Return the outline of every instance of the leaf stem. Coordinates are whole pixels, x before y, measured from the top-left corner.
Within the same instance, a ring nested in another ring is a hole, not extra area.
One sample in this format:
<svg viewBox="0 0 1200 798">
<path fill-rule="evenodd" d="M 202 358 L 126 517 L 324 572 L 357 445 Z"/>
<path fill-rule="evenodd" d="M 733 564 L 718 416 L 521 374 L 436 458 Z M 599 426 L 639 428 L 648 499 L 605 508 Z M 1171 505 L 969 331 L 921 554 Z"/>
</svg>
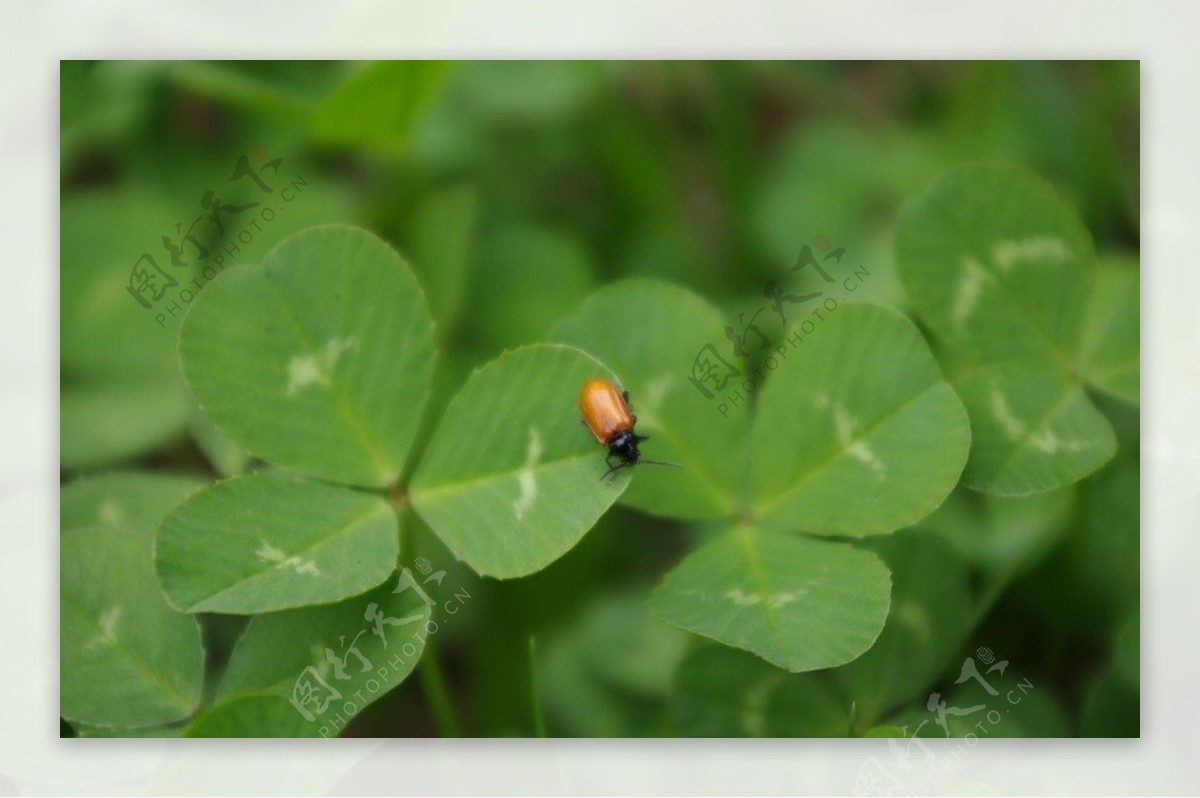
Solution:
<svg viewBox="0 0 1200 798">
<path fill-rule="evenodd" d="M 421 657 L 418 667 L 422 689 L 439 736 L 452 738 L 461 737 L 462 733 L 444 682 L 434 649 L 427 643 L 425 654 Z"/>
<path fill-rule="evenodd" d="M 531 635 L 528 639 L 528 650 L 531 704 L 531 710 L 536 737 L 547 738 L 546 728 L 541 706 L 537 674 L 535 638 Z"/>
</svg>

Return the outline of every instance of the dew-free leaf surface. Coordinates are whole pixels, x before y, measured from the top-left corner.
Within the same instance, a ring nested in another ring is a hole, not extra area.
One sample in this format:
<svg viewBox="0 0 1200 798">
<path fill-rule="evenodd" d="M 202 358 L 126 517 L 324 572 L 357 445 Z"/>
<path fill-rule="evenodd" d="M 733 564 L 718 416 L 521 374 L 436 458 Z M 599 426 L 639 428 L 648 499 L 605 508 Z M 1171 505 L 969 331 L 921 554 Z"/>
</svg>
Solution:
<svg viewBox="0 0 1200 798">
<path fill-rule="evenodd" d="M 152 564 L 153 527 L 134 524 L 65 527 L 61 533 L 60 682 L 60 713 L 67 719 L 95 725 L 126 727 L 159 725 L 187 717 L 200 705 L 203 670 L 203 654 L 199 627 L 195 619 L 169 608 L 158 587 Z M 122 512 L 118 505 L 100 505 L 104 517 Z"/>
<path fill-rule="evenodd" d="M 688 519 L 714 518 L 732 515 L 736 507 L 739 489 L 744 485 L 747 421 L 746 403 L 721 410 L 719 397 L 707 398 L 690 380 L 693 363 L 707 344 L 723 350 L 728 346 L 721 312 L 687 289 L 656 280 L 630 279 L 601 289 L 554 331 L 553 338 L 580 347 L 608 364 L 620 377 L 622 387 L 629 391 L 639 434 L 651 436 L 641 447 L 643 457 L 680 463 L 683 469 L 641 466 L 621 503 L 658 515 Z"/>
<path fill-rule="evenodd" d="M 891 537 L 872 539 L 867 545 L 888 565 L 893 581 L 892 598 L 887 620 L 877 642 L 861 657 L 834 672 L 832 676 L 857 703 L 857 721 L 860 725 L 878 720 L 882 714 L 928 686 L 944 669 L 957 651 L 974 618 L 974 605 L 966 562 L 949 544 L 929 531 L 918 527 L 900 532 Z"/>
<path fill-rule="evenodd" d="M 371 592 L 333 605 L 297 609 L 255 617 L 235 645 L 213 706 L 188 727 L 187 736 L 336 736 L 351 718 L 403 681 L 415 667 L 423 651 L 431 615 L 429 600 L 437 602 L 438 592 L 430 585 L 424 596 L 403 580 L 393 578 Z"/>
<path fill-rule="evenodd" d="M 850 732 L 853 706 L 824 674 L 788 674 L 746 653 L 715 645 L 697 647 L 684 661 L 677 672 L 670 704 L 672 716 L 683 735 L 697 737 L 842 737 Z"/>
<path fill-rule="evenodd" d="M 897 226 L 896 245 L 901 278 L 915 310 L 937 337 L 968 411 L 975 436 L 964 480 L 971 487 L 990 493 L 1016 495 L 1048 490 L 1078 481 L 1111 458 L 1116 446 L 1110 426 L 1084 392 L 1089 386 L 1135 402 L 1138 366 L 1136 274 L 1106 273 L 1099 281 L 1092 241 L 1073 207 L 1050 184 L 1016 167 L 972 166 L 951 170 L 902 210 Z"/>
<path fill-rule="evenodd" d="M 1130 257 L 1109 256 L 1101 258 L 1096 277 L 1095 289 L 1087 310 L 1079 365 L 1091 386 L 1131 404 L 1138 404 L 1140 399 L 1140 288 L 1137 259 Z"/>
<path fill-rule="evenodd" d="M 621 494 L 631 478 L 627 468 L 604 479 L 606 450 L 579 423 L 578 393 L 585 381 L 597 377 L 619 383 L 618 377 L 606 365 L 576 348 L 559 345 L 535 345 L 506 353 L 474 373 L 448 407 L 415 475 L 410 490 L 415 509 L 449 549 L 479 574 L 511 579 L 538 571 L 570 549 Z"/>
<path fill-rule="evenodd" d="M 684 288 L 638 278 L 603 289 L 556 330 L 556 337 L 588 349 L 612 365 L 629 389 L 640 433 L 650 435 L 642 454 L 683 464 L 682 471 L 639 467 L 622 501 L 656 514 L 689 519 L 747 514 L 755 520 L 753 529 L 730 534 L 685 558 L 652 595 L 651 611 L 663 621 L 748 650 L 789 671 L 811 670 L 846 663 L 868 649 L 883 623 L 889 602 L 887 569 L 871 554 L 793 536 L 797 533 L 857 536 L 890 532 L 928 515 L 954 487 L 966 460 L 970 435 L 965 411 L 914 325 L 895 311 L 872 305 L 841 305 L 772 368 L 762 388 L 753 425 L 749 422 L 748 402 L 722 407 L 722 397 L 705 395 L 690 379 L 695 356 L 708 344 L 725 349 L 725 323 L 718 311 Z M 823 615 L 831 604 L 849 613 L 845 626 Z M 844 603 L 839 586 L 854 583 L 865 591 Z M 819 568 L 834 567 L 848 582 L 827 582 Z"/>
<path fill-rule="evenodd" d="M 204 707 L 184 729 L 181 735 L 185 737 L 239 738 L 299 738 L 320 736 L 320 726 L 310 722 L 283 696 L 275 692 L 259 691 L 226 696 Z"/>
<path fill-rule="evenodd" d="M 89 381 L 64 387 L 60 401 L 60 461 L 63 468 L 69 470 L 89 469 L 125 461 L 163 445 L 175 438 L 182 438 L 186 421 L 186 404 L 183 389 L 176 377 L 142 381 L 104 382 Z"/>
<path fill-rule="evenodd" d="M 192 496 L 163 520 L 157 539 L 155 557 L 159 578 L 170 604 L 184 611 L 250 614 L 337 601 L 363 592 L 384 580 L 396 567 L 399 545 L 397 516 L 388 504 L 377 496 L 273 473 L 260 473 L 230 479 Z"/>
<path fill-rule="evenodd" d="M 64 717 L 103 729 L 141 727 L 165 723 L 185 717 L 199 703 L 203 658 L 198 624 L 193 619 L 169 609 L 154 578 L 152 559 L 153 534 L 163 516 L 174 506 L 205 485 L 205 480 L 190 476 L 128 472 L 81 478 L 63 487 L 60 499 L 61 557 L 61 712 Z"/>
<path fill-rule="evenodd" d="M 242 266 L 223 273 L 197 297 L 180 331 L 180 350 L 185 378 L 203 410 L 222 432 L 262 459 L 321 478 L 358 485 L 383 486 L 397 480 L 428 396 L 433 364 L 433 325 L 420 287 L 406 264 L 388 245 L 365 231 L 345 226 L 325 226 L 295 234 L 273 249 L 260 264 Z"/>
<path fill-rule="evenodd" d="M 117 528 L 130 528 L 152 535 L 168 511 L 207 484 L 206 480 L 193 476 L 129 471 L 84 477 L 73 481 L 63 488 L 60 499 L 60 527 L 63 531 L 88 526 L 109 526 Z"/>
<path fill-rule="evenodd" d="M 651 614 L 663 621 L 726 644 L 747 650 L 792 673 L 832 667 L 852 661 L 872 646 L 882 629 L 889 607 L 891 583 L 888 570 L 875 554 L 843 544 L 743 527 L 726 533 L 686 556 L 652 592 L 648 604 Z"/>
<path fill-rule="evenodd" d="M 973 488 L 1000 495 L 1016 496 L 1049 490 L 1079 481 L 1112 457 L 1116 450 L 1116 437 L 1109 422 L 1088 397 L 1083 387 L 1054 371 L 1001 366 L 974 370 L 955 381 L 964 404 L 972 410 L 973 448 L 963 480 Z"/>
<path fill-rule="evenodd" d="M 839 306 L 770 376 L 762 390 L 752 435 L 755 514 L 762 529 L 796 530 L 820 534 L 861 536 L 888 532 L 918 521 L 938 506 L 957 482 L 968 453 L 970 434 L 966 413 L 914 325 L 897 312 L 872 304 Z"/>
</svg>

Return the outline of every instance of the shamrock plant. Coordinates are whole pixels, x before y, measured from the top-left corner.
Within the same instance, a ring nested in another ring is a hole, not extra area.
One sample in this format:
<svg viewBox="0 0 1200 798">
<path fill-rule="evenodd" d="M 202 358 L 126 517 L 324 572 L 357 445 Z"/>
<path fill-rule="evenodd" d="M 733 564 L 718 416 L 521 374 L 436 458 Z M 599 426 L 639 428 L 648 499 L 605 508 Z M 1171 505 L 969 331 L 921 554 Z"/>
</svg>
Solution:
<svg viewBox="0 0 1200 798">
<path fill-rule="evenodd" d="M 1133 403 L 1138 400 L 1137 272 L 1098 268 L 1090 237 L 1070 205 L 1048 184 L 1015 168 L 990 167 L 961 168 L 946 175 L 902 212 L 896 233 L 900 275 L 921 320 L 933 331 L 947 369 L 970 414 L 975 441 L 964 479 L 973 488 L 996 494 L 1026 494 L 1071 484 L 1095 470 L 1114 455 L 1116 443 L 1112 428 L 1088 397 L 1089 388 Z"/>
<path fill-rule="evenodd" d="M 1088 236 L 1069 206 L 1041 181 L 1014 169 L 972 168 L 951 172 L 903 211 L 896 233 L 900 274 L 919 325 L 896 309 L 839 299 L 815 332 L 788 329 L 777 366 L 748 400 L 721 410 L 687 378 L 695 351 L 725 335 L 727 315 L 690 289 L 657 280 L 629 279 L 601 288 L 540 343 L 509 350 L 474 371 L 427 430 L 436 360 L 434 319 L 418 279 L 400 255 L 367 231 L 345 226 L 314 227 L 284 240 L 259 263 L 231 269 L 197 297 L 179 332 L 179 360 L 210 450 L 232 451 L 230 478 L 214 483 L 132 474 L 70 484 L 63 493 L 63 716 L 86 727 L 152 728 L 195 735 L 328 735 L 409 675 L 437 627 L 434 603 L 414 577 L 404 529 L 420 521 L 459 559 L 480 576 L 511 580 L 538 572 L 570 551 L 614 504 L 699 527 L 699 543 L 663 574 L 645 603 L 652 618 L 720 644 L 698 648 L 679 671 L 679 711 L 694 734 L 728 728 L 697 711 L 700 693 L 758 676 L 835 669 L 843 683 L 857 685 L 864 712 L 880 712 L 934 675 L 955 642 L 947 636 L 896 666 L 911 637 L 884 624 L 913 603 L 934 608 L 933 626 L 965 627 L 966 581 L 932 584 L 884 539 L 899 529 L 915 536 L 958 485 L 995 495 L 1031 494 L 1077 482 L 1112 457 L 1116 439 L 1088 392 L 1137 401 L 1137 349 L 1125 343 L 1137 324 L 1136 274 L 1097 267 Z M 646 456 L 679 463 L 682 469 L 624 468 L 606 479 L 604 451 L 578 423 L 578 388 L 598 376 L 629 390 Z M 253 616 L 205 686 L 198 613 Z M 798 726 L 768 713 L 750 733 L 824 733 L 844 728 L 843 711 L 831 704 Z M 918 541 L 923 563 L 952 557 L 944 541 Z M 803 680 L 786 684 L 796 695 L 824 694 Z M 456 303 L 445 296 L 436 302 L 441 319 Z M 904 602 L 893 607 L 893 581 Z"/>
</svg>

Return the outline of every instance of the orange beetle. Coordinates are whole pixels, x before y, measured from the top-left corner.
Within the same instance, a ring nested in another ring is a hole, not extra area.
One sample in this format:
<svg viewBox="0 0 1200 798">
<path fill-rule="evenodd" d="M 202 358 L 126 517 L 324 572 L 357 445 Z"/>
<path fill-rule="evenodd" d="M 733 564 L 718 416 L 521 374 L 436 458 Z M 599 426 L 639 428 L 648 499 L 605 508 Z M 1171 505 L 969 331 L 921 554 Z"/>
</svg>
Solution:
<svg viewBox="0 0 1200 798">
<path fill-rule="evenodd" d="M 609 469 L 601 479 L 622 468 L 644 463 L 681 467 L 675 463 L 641 459 L 638 444 L 650 437 L 637 435 L 633 430 L 638 418 L 633 414 L 628 391 L 623 391 L 606 379 L 594 378 L 586 381 L 582 387 L 579 396 L 579 406 L 583 417 L 579 423 L 589 430 L 598 442 L 608 448 L 606 459 Z M 614 466 L 612 457 L 617 457 L 622 461 Z"/>
</svg>

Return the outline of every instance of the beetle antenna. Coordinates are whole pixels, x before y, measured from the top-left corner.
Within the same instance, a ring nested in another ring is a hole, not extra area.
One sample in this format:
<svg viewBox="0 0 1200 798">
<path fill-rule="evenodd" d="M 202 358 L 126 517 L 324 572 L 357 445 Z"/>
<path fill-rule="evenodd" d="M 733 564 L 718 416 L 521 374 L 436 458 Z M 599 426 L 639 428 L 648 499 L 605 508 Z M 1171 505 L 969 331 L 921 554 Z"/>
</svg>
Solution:
<svg viewBox="0 0 1200 798">
<path fill-rule="evenodd" d="M 600 477 L 600 481 L 602 481 L 621 468 L 627 467 L 631 464 L 623 462 L 611 467 Z"/>
<path fill-rule="evenodd" d="M 677 463 L 644 459 L 640 459 L 635 463 L 629 463 L 623 462 L 609 468 L 600 478 L 601 482 L 616 471 L 624 468 L 642 464 L 653 464 L 681 468 L 685 467 Z"/>
</svg>

